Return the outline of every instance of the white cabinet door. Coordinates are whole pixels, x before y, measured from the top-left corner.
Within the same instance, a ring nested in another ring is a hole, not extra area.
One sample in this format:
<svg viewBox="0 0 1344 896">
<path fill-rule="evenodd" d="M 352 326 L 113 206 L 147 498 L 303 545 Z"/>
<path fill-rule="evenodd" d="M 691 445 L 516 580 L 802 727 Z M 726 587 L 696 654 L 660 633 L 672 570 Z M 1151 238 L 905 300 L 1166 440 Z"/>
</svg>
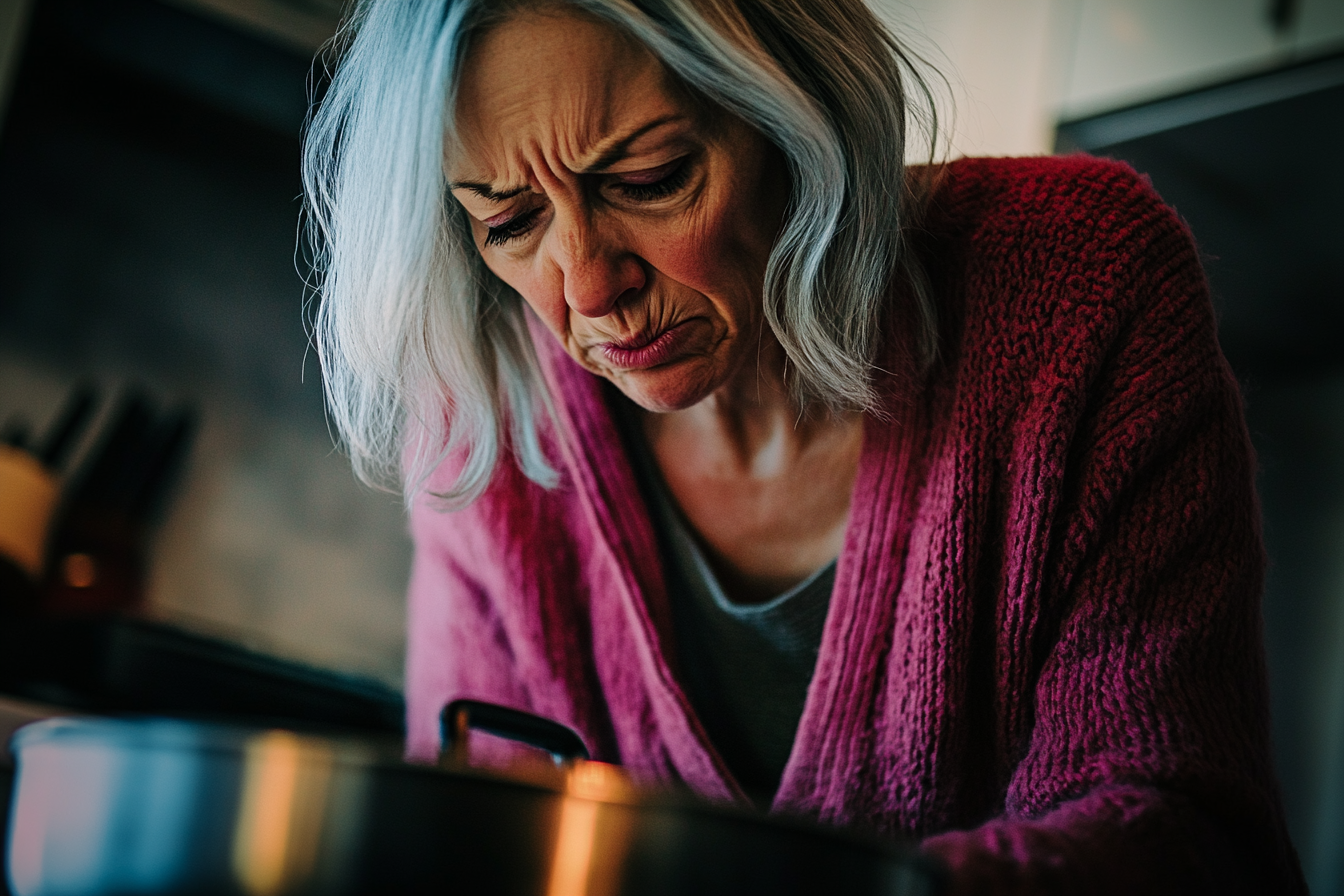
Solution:
<svg viewBox="0 0 1344 896">
<path fill-rule="evenodd" d="M 1070 38 L 1070 0 L 868 0 L 869 4 L 901 40 L 939 74 L 929 76 L 939 97 L 940 136 L 950 143 L 951 155 L 1014 155 L 1048 153 L 1053 140 L 1055 100 L 1058 94 L 1065 40 Z M 918 158 L 926 147 L 915 143 L 910 150 Z"/>
<path fill-rule="evenodd" d="M 1296 26 L 1278 32 L 1270 20 L 1270 0 L 1078 0 L 1074 11 L 1076 34 L 1060 111 L 1068 119 L 1175 92 L 1266 65 L 1292 53 Z M 1300 9 L 1298 27 L 1308 16 L 1329 18 L 1329 11 Z M 1337 6 L 1341 0 L 1315 0 L 1324 6 Z"/>
</svg>

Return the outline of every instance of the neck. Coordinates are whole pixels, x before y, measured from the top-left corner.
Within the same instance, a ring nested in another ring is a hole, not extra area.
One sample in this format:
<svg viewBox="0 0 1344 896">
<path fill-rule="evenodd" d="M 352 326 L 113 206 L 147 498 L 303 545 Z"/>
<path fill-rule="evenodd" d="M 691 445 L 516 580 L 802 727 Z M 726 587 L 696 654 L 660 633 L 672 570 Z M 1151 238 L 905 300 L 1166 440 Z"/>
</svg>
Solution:
<svg viewBox="0 0 1344 896">
<path fill-rule="evenodd" d="M 742 370 L 712 395 L 692 407 L 668 413 L 648 413 L 642 418 L 647 441 L 667 488 L 733 599 L 751 601 L 778 595 L 837 557 L 843 545 L 853 487 L 862 447 L 863 425 L 861 413 L 829 413 L 813 408 L 802 408 L 791 398 L 785 381 L 784 353 L 772 337 L 762 342 Z"/>
</svg>

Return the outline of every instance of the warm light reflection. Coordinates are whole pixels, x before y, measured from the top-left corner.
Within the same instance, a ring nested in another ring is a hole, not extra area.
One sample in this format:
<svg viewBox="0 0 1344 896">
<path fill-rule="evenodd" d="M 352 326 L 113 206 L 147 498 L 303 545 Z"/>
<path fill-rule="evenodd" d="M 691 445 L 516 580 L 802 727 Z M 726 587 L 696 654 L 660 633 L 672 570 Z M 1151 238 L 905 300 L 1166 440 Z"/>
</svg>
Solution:
<svg viewBox="0 0 1344 896">
<path fill-rule="evenodd" d="M 603 801 L 623 802 L 631 798 L 632 787 L 619 768 L 604 763 L 578 760 L 568 769 L 557 832 L 556 844 L 547 896 L 596 896 L 614 889 L 613 885 L 618 876 L 618 867 L 625 840 L 624 825 L 608 825 L 606 842 L 599 844 L 597 838 L 599 815 L 606 808 Z M 595 863 L 595 851 L 598 847 L 604 850 L 604 855 Z"/>
<path fill-rule="evenodd" d="M 97 567 L 94 559 L 90 555 L 82 553 L 74 553 L 66 556 L 62 563 L 62 571 L 65 582 L 73 588 L 89 588 L 97 581 Z"/>
<path fill-rule="evenodd" d="M 332 767 L 332 753 L 317 743 L 307 743 L 287 731 L 269 731 L 252 738 L 245 747 L 242 793 L 235 832 L 233 857 L 235 873 L 244 890 L 252 896 L 275 896 L 306 880 L 316 864 L 327 787 Z"/>
<path fill-rule="evenodd" d="M 599 805 L 593 801 L 565 796 L 563 801 L 558 828 L 556 848 L 547 896 L 585 896 L 594 843 L 597 817 Z"/>
</svg>

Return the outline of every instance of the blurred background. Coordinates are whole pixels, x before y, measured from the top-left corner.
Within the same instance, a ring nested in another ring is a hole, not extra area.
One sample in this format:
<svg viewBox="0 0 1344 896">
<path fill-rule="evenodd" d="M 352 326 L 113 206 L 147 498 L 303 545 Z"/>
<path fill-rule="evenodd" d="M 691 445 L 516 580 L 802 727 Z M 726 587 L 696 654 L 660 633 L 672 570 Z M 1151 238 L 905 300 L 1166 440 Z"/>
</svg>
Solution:
<svg viewBox="0 0 1344 896">
<path fill-rule="evenodd" d="M 11 439 L 51 430 L 72 390 L 89 383 L 99 390 L 87 426 L 68 448 L 70 473 L 84 475 L 130 402 L 190 421 L 189 434 L 143 523 L 140 611 L 147 617 L 283 659 L 396 688 L 401 676 L 403 597 L 410 555 L 399 498 L 360 487 L 333 446 L 322 405 L 319 371 L 305 334 L 304 264 L 299 248 L 299 146 L 316 51 L 337 27 L 341 0 L 0 0 L 0 420 Z M 945 157 L 1084 151 L 1124 159 L 1149 176 L 1195 232 L 1213 285 L 1224 347 L 1242 383 L 1260 462 L 1259 480 L 1271 561 L 1265 603 L 1277 760 L 1293 835 L 1315 896 L 1344 892 L 1344 215 L 1344 0 L 870 0 L 937 73 Z M 52 574 L 70 589 L 87 579 L 73 546 Z"/>
</svg>

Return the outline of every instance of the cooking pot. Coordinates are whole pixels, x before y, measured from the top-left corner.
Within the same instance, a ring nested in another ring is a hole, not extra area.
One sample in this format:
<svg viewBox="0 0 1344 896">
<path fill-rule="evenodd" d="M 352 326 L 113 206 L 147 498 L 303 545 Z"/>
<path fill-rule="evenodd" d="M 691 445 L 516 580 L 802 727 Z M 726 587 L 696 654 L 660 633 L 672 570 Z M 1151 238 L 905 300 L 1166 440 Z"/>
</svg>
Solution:
<svg viewBox="0 0 1344 896">
<path fill-rule="evenodd" d="M 818 825 L 638 790 L 614 766 L 584 760 L 581 740 L 564 726 L 498 707 L 462 702 L 445 710 L 446 768 L 405 764 L 397 742 L 164 719 L 57 718 L 20 728 L 10 743 L 17 767 L 7 849 L 9 881 L 15 896 L 122 894 L 305 894 L 470 892 L 548 896 L 615 896 L 621 894 L 849 893 L 923 896 L 937 891 L 937 869 L 907 850 Z M 467 732 L 474 728 L 528 741 L 554 755 L 560 763 L 517 768 L 507 775 L 461 767 Z"/>
</svg>

